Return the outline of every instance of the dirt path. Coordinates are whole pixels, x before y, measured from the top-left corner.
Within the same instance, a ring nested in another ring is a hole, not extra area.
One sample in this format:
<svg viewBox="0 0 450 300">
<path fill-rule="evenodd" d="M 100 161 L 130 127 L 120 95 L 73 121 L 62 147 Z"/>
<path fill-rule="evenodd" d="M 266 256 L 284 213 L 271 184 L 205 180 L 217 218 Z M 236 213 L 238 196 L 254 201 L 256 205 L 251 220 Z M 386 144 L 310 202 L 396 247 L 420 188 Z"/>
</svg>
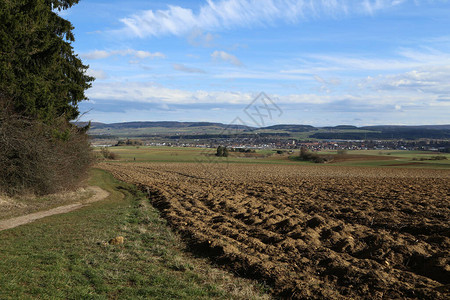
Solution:
<svg viewBox="0 0 450 300">
<path fill-rule="evenodd" d="M 29 223 L 42 218 L 54 215 L 59 214 L 70 212 L 83 207 L 90 203 L 96 202 L 104 199 L 109 196 L 109 192 L 106 191 L 96 186 L 91 186 L 85 189 L 94 192 L 94 194 L 91 198 L 86 201 L 82 203 L 78 202 L 72 204 L 61 206 L 48 210 L 29 214 L 0 221 L 0 231 L 13 228 L 21 225 Z"/>
</svg>

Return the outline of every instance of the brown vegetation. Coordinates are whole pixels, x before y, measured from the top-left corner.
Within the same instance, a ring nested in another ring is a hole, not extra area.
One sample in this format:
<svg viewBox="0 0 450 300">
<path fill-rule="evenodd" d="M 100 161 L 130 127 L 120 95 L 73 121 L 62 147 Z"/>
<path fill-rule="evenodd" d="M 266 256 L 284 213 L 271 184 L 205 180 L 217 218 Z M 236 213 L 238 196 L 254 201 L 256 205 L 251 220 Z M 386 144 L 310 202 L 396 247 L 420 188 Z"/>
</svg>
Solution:
<svg viewBox="0 0 450 300">
<path fill-rule="evenodd" d="M 257 278 L 271 285 L 275 295 L 302 299 L 340 299 L 363 298 L 368 299 L 397 298 L 448 299 L 450 271 L 450 225 L 449 172 L 444 170 L 377 169 L 323 166 L 225 165 L 176 164 L 126 164 L 110 163 L 101 165 L 120 179 L 139 185 L 148 192 L 152 203 L 159 208 L 171 225 L 182 233 L 196 252 L 208 255 L 242 275 Z"/>
<path fill-rule="evenodd" d="M 38 121 L 12 114 L 8 110 L 0 108 L 0 191 L 9 195 L 26 193 L 40 195 L 76 188 L 86 176 L 92 160 L 92 156 L 87 135 L 81 130 L 70 124 L 63 117 L 59 122 L 55 121 L 55 125 L 50 126 Z"/>
<path fill-rule="evenodd" d="M 102 200 L 108 197 L 109 193 L 101 188 L 95 186 L 91 186 L 86 189 L 82 189 L 78 192 L 54 194 L 49 197 L 38 199 L 36 199 L 28 205 L 21 201 L 14 203 L 15 201 L 11 199 L 7 199 L 4 201 L 0 198 L 0 226 L 0 231 L 13 228 L 25 224 L 32 222 L 39 219 L 58 214 L 61 214 L 73 211 L 83 207 L 90 203 Z M 7 219 L 2 218 L 6 215 L 20 215 L 16 217 Z M 41 210 L 44 208 L 48 208 L 53 206 L 53 208 L 46 210 Z M 66 202 L 66 205 L 59 206 L 57 205 Z M 34 213 L 22 214 L 25 212 L 32 212 Z M 13 205 L 19 203 L 19 207 Z"/>
<path fill-rule="evenodd" d="M 102 147 L 100 151 L 101 154 L 104 159 L 111 160 L 117 160 L 119 159 L 119 155 L 116 153 L 111 151 L 106 147 Z"/>
</svg>

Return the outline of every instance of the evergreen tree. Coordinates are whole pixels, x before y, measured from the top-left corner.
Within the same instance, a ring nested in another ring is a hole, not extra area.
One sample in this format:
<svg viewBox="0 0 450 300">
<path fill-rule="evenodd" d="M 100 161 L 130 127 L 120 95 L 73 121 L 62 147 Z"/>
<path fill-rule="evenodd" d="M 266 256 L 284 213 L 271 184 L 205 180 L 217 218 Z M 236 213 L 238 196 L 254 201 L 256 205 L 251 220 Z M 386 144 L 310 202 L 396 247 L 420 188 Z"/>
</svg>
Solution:
<svg viewBox="0 0 450 300">
<path fill-rule="evenodd" d="M 308 150 L 307 148 L 303 147 L 301 147 L 299 156 L 301 157 L 299 158 L 305 158 L 309 155 Z"/>
<path fill-rule="evenodd" d="M 66 9 L 79 2 L 77 0 L 0 0 L 0 92 L 4 95 L 3 99 L 10 99 L 12 108 L 15 113 L 43 121 L 48 124 L 61 117 L 67 120 L 74 120 L 79 114 L 78 105 L 80 101 L 87 100 L 84 91 L 91 86 L 92 77 L 86 75 L 87 68 L 73 51 L 72 43 L 74 39 L 72 24 L 58 15 L 55 10 Z"/>
<path fill-rule="evenodd" d="M 223 156 L 223 148 L 222 146 L 218 146 L 217 150 L 216 151 L 216 156 L 221 157 Z"/>
<path fill-rule="evenodd" d="M 227 147 L 224 147 L 222 156 L 224 157 L 228 157 L 229 155 L 229 151 Z"/>
</svg>

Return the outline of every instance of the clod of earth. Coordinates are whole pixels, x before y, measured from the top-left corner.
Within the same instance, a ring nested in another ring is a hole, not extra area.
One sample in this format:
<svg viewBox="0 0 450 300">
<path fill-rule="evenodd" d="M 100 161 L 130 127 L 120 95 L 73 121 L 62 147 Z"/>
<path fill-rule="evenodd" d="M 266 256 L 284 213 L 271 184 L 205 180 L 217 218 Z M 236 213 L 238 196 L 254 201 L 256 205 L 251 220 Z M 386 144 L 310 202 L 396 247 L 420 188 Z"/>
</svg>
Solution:
<svg viewBox="0 0 450 300">
<path fill-rule="evenodd" d="M 111 245 L 120 245 L 124 243 L 124 237 L 120 236 L 118 236 L 110 240 L 109 241 L 108 243 Z"/>
</svg>

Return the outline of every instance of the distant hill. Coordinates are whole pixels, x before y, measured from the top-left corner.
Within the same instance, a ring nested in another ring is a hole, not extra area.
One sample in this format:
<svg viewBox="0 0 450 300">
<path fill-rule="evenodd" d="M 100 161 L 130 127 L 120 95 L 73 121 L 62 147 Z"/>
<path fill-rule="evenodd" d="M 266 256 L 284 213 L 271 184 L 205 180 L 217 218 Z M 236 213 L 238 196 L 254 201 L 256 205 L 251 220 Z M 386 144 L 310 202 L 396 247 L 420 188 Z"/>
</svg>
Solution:
<svg viewBox="0 0 450 300">
<path fill-rule="evenodd" d="M 215 122 L 189 122 L 167 121 L 150 121 L 148 122 L 130 122 L 106 124 L 104 123 L 92 122 L 89 134 L 94 137 L 146 137 L 159 136 L 171 138 L 178 138 L 183 137 L 191 139 L 202 139 L 215 138 L 226 135 L 229 138 L 236 134 L 246 133 L 251 134 L 256 134 L 260 137 L 269 136 L 275 137 L 294 138 L 301 136 L 304 139 L 324 139 L 331 140 L 338 139 L 342 140 L 393 139 L 407 139 L 411 140 L 424 138 L 437 139 L 450 139 L 450 125 L 425 125 L 411 126 L 387 125 L 367 126 L 359 127 L 351 125 L 344 125 L 321 127 L 315 127 L 310 125 L 292 124 L 282 124 L 269 126 L 258 128 L 241 125 L 231 125 Z M 76 124 L 80 126 L 85 126 L 87 122 L 80 122 Z"/>
<path fill-rule="evenodd" d="M 448 125 L 418 125 L 414 126 L 394 125 L 386 125 L 368 126 L 360 127 L 360 129 L 372 130 L 377 131 L 397 131 L 418 130 L 450 130 L 450 124 Z"/>
<path fill-rule="evenodd" d="M 114 123 L 108 124 L 95 122 L 91 124 L 91 130 L 108 128 L 113 129 L 126 129 L 149 128 L 153 128 L 157 127 L 162 128 L 174 128 L 197 127 L 204 127 L 211 126 L 209 127 L 232 128 L 242 129 L 244 130 L 250 128 L 250 127 L 242 125 L 228 125 L 220 123 L 204 122 L 189 122 L 167 121 L 153 121 L 149 122 L 134 122 Z"/>
<path fill-rule="evenodd" d="M 356 126 L 350 125 L 337 125 L 339 126 L 329 127 L 322 127 L 322 129 L 337 130 L 351 130 L 360 129 Z"/>
<path fill-rule="evenodd" d="M 283 130 L 293 132 L 303 132 L 314 131 L 318 130 L 318 129 L 310 125 L 303 125 L 287 124 L 284 124 L 280 125 L 276 125 L 260 128 L 262 129 L 279 130 Z"/>
<path fill-rule="evenodd" d="M 435 126 L 431 125 L 419 126 L 393 126 L 388 125 L 384 126 L 368 126 L 357 128 L 359 132 L 355 131 L 333 132 L 321 132 L 310 135 L 311 138 L 324 139 L 360 140 L 376 139 L 378 140 L 401 139 L 413 140 L 426 138 L 431 139 L 450 139 L 450 125 L 439 125 Z"/>
</svg>

